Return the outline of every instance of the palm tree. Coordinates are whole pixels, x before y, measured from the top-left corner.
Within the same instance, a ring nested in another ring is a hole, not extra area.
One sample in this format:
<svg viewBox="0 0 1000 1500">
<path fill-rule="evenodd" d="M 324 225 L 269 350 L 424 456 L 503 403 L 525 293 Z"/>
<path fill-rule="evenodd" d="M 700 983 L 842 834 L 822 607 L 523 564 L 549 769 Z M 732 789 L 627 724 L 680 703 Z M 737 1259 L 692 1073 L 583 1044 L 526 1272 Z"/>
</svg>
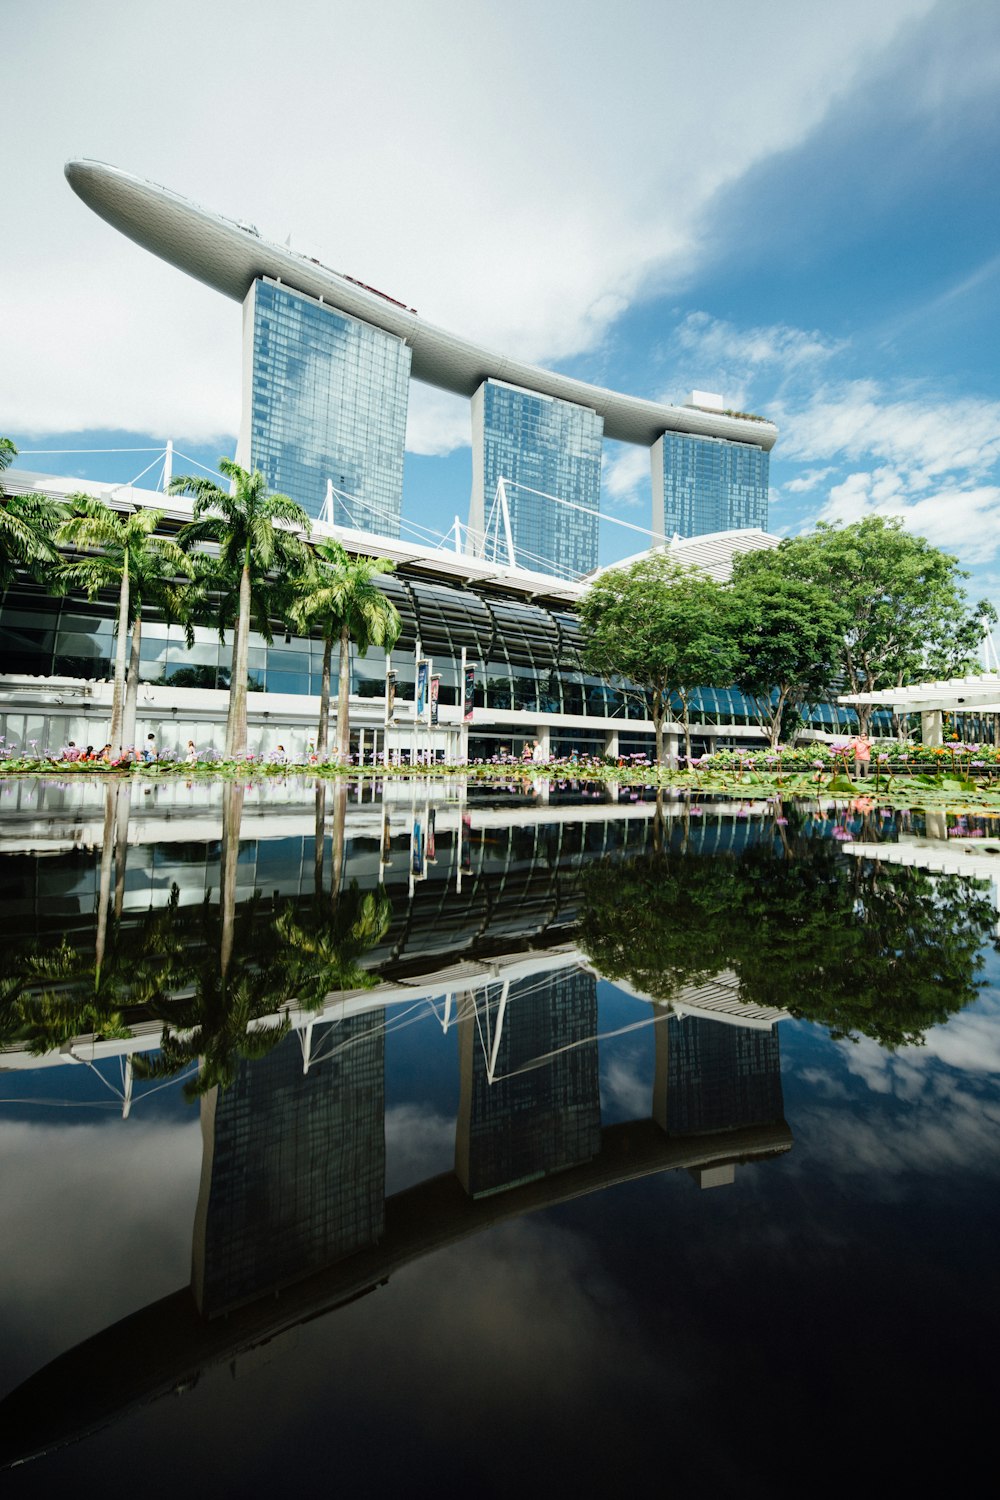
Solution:
<svg viewBox="0 0 1000 1500">
<path fill-rule="evenodd" d="M 219 461 L 220 472 L 232 482 L 232 494 L 207 477 L 176 476 L 169 486 L 170 493 L 194 494 L 194 519 L 183 531 L 184 544 L 188 547 L 207 541 L 219 544 L 223 567 L 239 584 L 233 664 L 225 747 L 226 757 L 241 757 L 247 749 L 247 681 L 249 632 L 255 592 L 258 596 L 269 571 L 276 569 L 286 572 L 302 559 L 302 546 L 290 529 L 308 532 L 309 520 L 303 509 L 287 495 L 268 493 L 263 475 L 257 469 L 252 474 L 225 457 Z"/>
<path fill-rule="evenodd" d="M 346 761 L 349 751 L 350 646 L 352 639 L 362 657 L 373 644 L 391 649 L 402 629 L 398 611 L 374 581 L 377 576 L 394 571 L 396 565 L 386 558 L 352 557 L 336 540 L 313 546 L 312 567 L 302 580 L 302 588 L 290 609 L 290 617 L 302 634 L 317 626 L 322 627 L 324 643 L 320 714 L 317 737 L 317 753 L 324 754 L 327 748 L 332 652 L 334 640 L 339 638 L 339 690 L 337 716 L 337 760 Z"/>
<path fill-rule="evenodd" d="M 61 525 L 56 538 L 63 545 L 84 550 L 86 555 L 59 565 L 55 575 L 61 587 L 81 586 L 92 599 L 103 589 L 118 588 L 117 640 L 110 740 L 112 748 L 130 744 L 134 738 L 135 710 L 139 671 L 143 602 L 160 604 L 170 618 L 182 618 L 185 609 L 183 581 L 194 572 L 189 558 L 175 540 L 154 534 L 165 514 L 162 510 L 144 509 L 121 513 L 85 493 L 68 497 L 77 513 Z M 126 652 L 130 625 L 132 638 L 128 674 L 128 701 L 125 696 Z"/>
<path fill-rule="evenodd" d="M 361 966 L 360 959 L 381 941 L 390 926 L 392 911 L 391 904 L 384 890 L 361 892 L 356 880 L 352 882 L 332 919 L 317 907 L 311 915 L 299 915 L 289 904 L 276 918 L 273 931 L 279 941 L 277 961 L 282 971 L 282 987 L 285 995 L 307 1010 L 321 1009 L 330 993 L 371 988 L 378 984 L 378 976 Z"/>
<path fill-rule="evenodd" d="M 0 482 L 0 599 L 14 580 L 18 568 L 26 568 L 35 575 L 56 562 L 58 555 L 54 540 L 55 530 L 68 514 L 64 505 L 39 494 L 8 495 Z M 0 438 L 0 473 L 10 465 L 18 450 L 9 438 Z"/>
</svg>

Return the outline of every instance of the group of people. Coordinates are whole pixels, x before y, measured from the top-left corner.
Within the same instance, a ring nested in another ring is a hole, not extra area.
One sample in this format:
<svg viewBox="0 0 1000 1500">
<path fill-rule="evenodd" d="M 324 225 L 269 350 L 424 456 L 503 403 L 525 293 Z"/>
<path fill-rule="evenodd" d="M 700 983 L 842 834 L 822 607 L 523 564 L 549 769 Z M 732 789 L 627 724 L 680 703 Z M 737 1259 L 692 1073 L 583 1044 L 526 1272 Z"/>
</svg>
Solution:
<svg viewBox="0 0 1000 1500">
<path fill-rule="evenodd" d="M 92 744 L 80 749 L 71 739 L 65 746 L 60 757 L 60 761 L 70 763 L 88 762 L 120 765 L 124 763 L 155 762 L 158 758 L 155 734 L 149 733 L 142 747 L 120 748 L 115 754 L 111 742 L 107 742 L 99 751 Z"/>
</svg>

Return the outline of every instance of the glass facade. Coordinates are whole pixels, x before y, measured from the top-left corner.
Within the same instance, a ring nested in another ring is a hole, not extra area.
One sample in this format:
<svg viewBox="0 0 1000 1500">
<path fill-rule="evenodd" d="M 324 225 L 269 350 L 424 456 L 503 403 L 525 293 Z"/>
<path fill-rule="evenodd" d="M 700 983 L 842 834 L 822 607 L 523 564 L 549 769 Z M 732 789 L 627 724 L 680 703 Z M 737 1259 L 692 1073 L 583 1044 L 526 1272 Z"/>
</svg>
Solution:
<svg viewBox="0 0 1000 1500">
<path fill-rule="evenodd" d="M 377 1241 L 384 1229 L 384 1012 L 317 1027 L 312 1040 L 315 1053 L 330 1052 L 319 1064 L 304 1072 L 299 1037 L 289 1036 L 264 1058 L 240 1062 L 232 1086 L 213 1091 L 202 1104 L 207 1146 L 200 1243 L 195 1246 L 196 1286 L 201 1312 L 210 1317 L 281 1287 Z"/>
<path fill-rule="evenodd" d="M 459 1023 L 461 1082 L 455 1168 L 465 1190 L 473 1197 L 499 1192 L 591 1159 L 600 1151 L 601 1136 L 596 979 L 573 968 L 562 973 L 495 986 L 477 995 Z M 492 1042 L 491 1052 L 484 1045 L 484 1037 Z"/>
<path fill-rule="evenodd" d="M 653 532 L 671 539 L 675 534 L 682 538 L 733 529 L 759 528 L 766 531 L 768 514 L 769 453 L 753 445 L 667 431 L 652 448 Z"/>
<path fill-rule="evenodd" d="M 403 461 L 411 351 L 402 340 L 265 279 L 257 279 L 247 296 L 244 321 L 245 361 L 244 424 L 240 445 L 240 461 L 264 473 L 269 489 L 291 495 L 313 518 L 319 516 L 327 494 L 327 480 L 345 497 L 334 496 L 333 522 L 398 537 L 402 494 Z"/>
<path fill-rule="evenodd" d="M 414 693 L 414 657 L 417 641 L 441 678 L 440 703 L 457 704 L 462 648 L 475 672 L 476 711 L 494 709 L 581 716 L 613 722 L 649 720 L 647 694 L 630 684 L 589 674 L 583 667 L 581 625 L 575 613 L 517 599 L 433 582 L 399 572 L 379 579 L 379 586 L 400 612 L 402 631 L 391 658 L 400 701 L 410 702 Z M 10 590 L 0 610 L 0 660 L 5 671 L 18 674 L 106 680 L 113 676 L 115 599 L 77 600 L 48 597 L 39 586 L 25 582 Z M 194 627 L 194 647 L 188 648 L 183 630 L 144 610 L 140 680 L 177 687 L 229 689 L 232 642 L 207 626 Z M 258 632 L 250 632 L 248 685 L 251 691 L 319 696 L 324 642 L 319 639 L 285 638 L 279 627 L 270 646 Z M 755 707 L 734 687 L 697 689 L 689 697 L 690 722 L 697 726 L 757 723 Z M 385 688 L 386 653 L 374 647 L 363 657 L 352 647 L 352 694 L 381 699 Z M 802 710 L 804 719 L 814 728 L 848 729 L 856 722 L 853 710 L 826 702 Z M 891 715 L 879 710 L 875 720 L 880 732 L 889 732 Z M 509 744 L 510 730 L 500 737 Z"/>
<path fill-rule="evenodd" d="M 473 396 L 473 488 L 469 527 L 477 537 L 485 533 L 485 556 L 507 562 L 508 554 L 502 520 L 493 508 L 498 480 L 504 477 L 517 564 L 524 568 L 575 578 L 595 569 L 598 561 L 598 518 L 527 491 L 535 490 L 595 511 L 599 510 L 603 419 L 593 410 L 488 379 Z"/>
</svg>

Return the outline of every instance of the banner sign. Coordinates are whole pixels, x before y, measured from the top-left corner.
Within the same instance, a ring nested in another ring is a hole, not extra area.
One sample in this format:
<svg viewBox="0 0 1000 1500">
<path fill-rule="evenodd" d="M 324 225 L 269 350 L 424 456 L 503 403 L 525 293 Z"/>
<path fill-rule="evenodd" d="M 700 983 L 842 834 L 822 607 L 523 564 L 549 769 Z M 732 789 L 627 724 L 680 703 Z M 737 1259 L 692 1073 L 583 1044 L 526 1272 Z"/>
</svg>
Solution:
<svg viewBox="0 0 1000 1500">
<path fill-rule="evenodd" d="M 472 867 L 472 819 L 470 813 L 463 813 L 461 821 L 461 869 L 463 873 L 471 873 Z"/>
<path fill-rule="evenodd" d="M 424 867 L 424 841 L 422 825 L 419 821 L 414 821 L 411 838 L 411 872 L 414 878 L 423 878 L 425 872 Z"/>
<path fill-rule="evenodd" d="M 464 674 L 463 697 L 463 720 L 467 723 L 472 722 L 474 711 L 475 667 L 467 666 Z"/>
<path fill-rule="evenodd" d="M 440 675 L 433 675 L 430 681 L 430 698 L 431 716 L 430 721 L 432 725 L 437 725 L 439 721 L 439 707 Z"/>
<path fill-rule="evenodd" d="M 416 701 L 416 714 L 417 718 L 423 717 L 426 711 L 428 700 L 428 663 L 426 659 L 417 662 Z"/>
<path fill-rule="evenodd" d="M 397 673 L 391 670 L 387 673 L 386 700 L 386 715 L 387 721 L 394 717 L 397 680 Z"/>
<path fill-rule="evenodd" d="M 426 856 L 428 864 L 436 863 L 436 809 L 430 808 L 427 813 L 427 825 Z"/>
</svg>

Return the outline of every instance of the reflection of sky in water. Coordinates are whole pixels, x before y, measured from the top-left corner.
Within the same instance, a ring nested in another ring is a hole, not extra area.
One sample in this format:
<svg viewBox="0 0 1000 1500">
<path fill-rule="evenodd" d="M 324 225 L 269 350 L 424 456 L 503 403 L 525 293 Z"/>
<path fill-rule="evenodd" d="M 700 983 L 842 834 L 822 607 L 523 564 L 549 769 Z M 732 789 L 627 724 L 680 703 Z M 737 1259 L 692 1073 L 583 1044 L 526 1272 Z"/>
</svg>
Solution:
<svg viewBox="0 0 1000 1500">
<path fill-rule="evenodd" d="M 733 1186 L 702 1192 L 684 1171 L 655 1175 L 509 1222 L 404 1267 L 374 1293 L 203 1376 L 197 1385 L 16 1476 L 12 1493 L 48 1494 L 57 1483 L 103 1482 L 127 1458 L 147 1494 L 173 1494 L 196 1473 L 195 1491 L 254 1494 L 289 1484 L 364 1485 L 368 1491 L 474 1484 L 480 1494 L 507 1493 L 529 1473 L 585 1493 L 599 1485 L 695 1481 L 715 1494 L 771 1492 L 782 1472 L 804 1473 L 822 1437 L 824 1472 L 853 1461 L 858 1432 L 884 1431 L 882 1450 L 867 1451 L 864 1474 L 907 1473 L 911 1443 L 925 1465 L 942 1452 L 991 1376 L 998 1286 L 995 1258 L 1000 1119 L 1000 958 L 988 948 L 980 1000 L 927 1034 L 925 1045 L 887 1053 L 871 1041 L 833 1042 L 822 1028 L 787 1020 L 779 1026 L 784 1107 L 794 1144 L 780 1159 L 737 1166 Z M 187 1283 L 202 1150 L 198 1113 L 176 1084 L 136 1104 L 127 1122 L 85 1069 L 67 1066 L 1 1078 L 2 1126 L 4 1290 L 0 1324 L 0 1384 L 7 1388 L 62 1349 Z M 453 1171 L 460 1073 L 458 1033 L 422 1002 L 386 1015 L 386 1193 Z M 599 981 L 601 1125 L 647 1117 L 653 1090 L 655 1037 L 649 1005 Z M 921 1402 L 934 1413 L 933 1430 L 914 1421 Z M 284 858 L 277 844 L 266 852 L 268 869 Z"/>
</svg>

